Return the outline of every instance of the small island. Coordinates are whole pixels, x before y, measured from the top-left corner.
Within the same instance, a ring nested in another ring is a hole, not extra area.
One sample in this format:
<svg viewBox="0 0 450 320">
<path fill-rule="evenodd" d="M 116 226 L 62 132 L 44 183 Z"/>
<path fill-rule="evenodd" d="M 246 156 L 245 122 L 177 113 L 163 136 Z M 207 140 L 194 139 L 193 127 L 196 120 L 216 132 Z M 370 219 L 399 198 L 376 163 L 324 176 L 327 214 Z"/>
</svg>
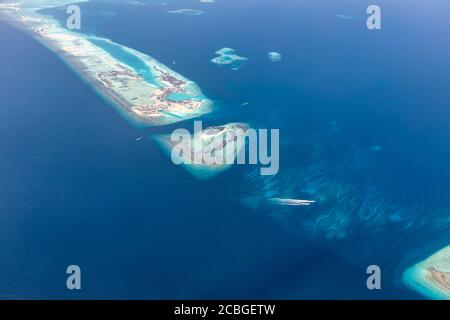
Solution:
<svg viewBox="0 0 450 320">
<path fill-rule="evenodd" d="M 227 67 L 230 69 L 235 71 L 239 69 L 243 66 L 244 62 L 248 60 L 248 58 L 242 57 L 236 54 L 236 52 L 234 49 L 225 47 L 215 52 L 218 56 L 212 59 L 211 62 L 218 65 Z"/>
<path fill-rule="evenodd" d="M 276 52 L 268 52 L 268 56 L 270 61 L 274 63 L 279 62 L 282 60 L 282 55 L 280 53 Z"/>
<path fill-rule="evenodd" d="M 406 270 L 403 276 L 403 280 L 406 285 L 411 288 L 429 298 L 434 299 L 443 299 L 450 300 L 450 246 L 447 246 L 425 260 Z"/>
<path fill-rule="evenodd" d="M 182 139 L 173 135 L 159 135 L 152 137 L 159 145 L 172 159 L 174 163 L 181 165 L 185 168 L 195 177 L 202 180 L 208 179 L 230 168 L 245 144 L 245 135 L 249 125 L 242 123 L 230 123 L 219 126 L 213 126 L 198 130 L 194 130 L 193 135 L 184 129 L 181 129 Z"/>
</svg>

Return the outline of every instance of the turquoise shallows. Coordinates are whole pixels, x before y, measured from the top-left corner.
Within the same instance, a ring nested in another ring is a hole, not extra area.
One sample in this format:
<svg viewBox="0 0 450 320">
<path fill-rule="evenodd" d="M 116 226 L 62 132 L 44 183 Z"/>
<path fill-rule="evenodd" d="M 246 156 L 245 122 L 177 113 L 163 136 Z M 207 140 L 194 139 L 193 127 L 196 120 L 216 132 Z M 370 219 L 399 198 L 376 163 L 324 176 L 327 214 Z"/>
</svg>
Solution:
<svg viewBox="0 0 450 320">
<path fill-rule="evenodd" d="M 150 84 L 157 87 L 160 87 L 160 85 L 156 79 L 152 71 L 144 61 L 138 57 L 129 52 L 125 50 L 119 45 L 110 42 L 102 39 L 90 37 L 89 36 L 88 40 L 108 52 L 112 56 L 116 59 L 125 64 L 131 68 Z"/>
</svg>

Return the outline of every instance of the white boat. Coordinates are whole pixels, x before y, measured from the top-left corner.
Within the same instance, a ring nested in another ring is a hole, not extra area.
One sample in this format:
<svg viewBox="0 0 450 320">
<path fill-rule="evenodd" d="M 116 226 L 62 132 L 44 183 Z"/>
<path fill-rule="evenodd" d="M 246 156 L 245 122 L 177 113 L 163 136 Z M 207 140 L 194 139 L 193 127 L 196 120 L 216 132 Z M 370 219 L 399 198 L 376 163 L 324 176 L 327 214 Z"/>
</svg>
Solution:
<svg viewBox="0 0 450 320">
<path fill-rule="evenodd" d="M 272 202 L 276 204 L 294 206 L 308 206 L 316 202 L 315 200 L 310 200 L 292 199 L 276 198 L 272 198 L 271 201 Z"/>
</svg>

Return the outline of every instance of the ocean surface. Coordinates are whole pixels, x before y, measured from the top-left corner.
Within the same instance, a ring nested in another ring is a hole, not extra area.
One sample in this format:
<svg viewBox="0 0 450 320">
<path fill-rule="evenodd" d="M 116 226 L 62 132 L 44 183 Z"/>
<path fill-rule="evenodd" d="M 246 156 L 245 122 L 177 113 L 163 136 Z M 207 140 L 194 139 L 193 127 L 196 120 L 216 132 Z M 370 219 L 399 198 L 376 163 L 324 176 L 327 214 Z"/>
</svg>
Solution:
<svg viewBox="0 0 450 320">
<path fill-rule="evenodd" d="M 190 0 L 154 1 L 139 5 L 131 1 L 93 1 L 82 4 L 82 33 L 103 37 L 148 54 L 194 82 L 215 104 L 214 112 L 203 117 L 204 126 L 244 121 L 256 128 L 280 128 L 280 173 L 272 177 L 259 176 L 257 166 L 238 166 L 208 181 L 198 181 L 182 168 L 175 166 L 149 137 L 181 127 L 193 129 L 193 120 L 159 128 L 133 128 L 55 55 L 30 36 L 0 21 L 0 251 L 0 298 L 55 298 L 172 299 L 209 298 L 370 299 L 421 299 L 401 282 L 402 271 L 450 243 L 450 72 L 450 41 L 450 1 L 377 1 L 382 9 L 382 31 L 369 31 L 365 25 L 367 1 L 219 0 L 211 4 Z M 236 72 L 212 63 L 215 51 L 228 46 L 249 60 Z M 262 199 L 272 197 L 317 199 L 317 205 L 296 208 L 270 205 Z M 82 271 L 82 291 L 66 290 L 66 266 L 78 264 Z M 366 286 L 366 268 L 375 263 L 382 269 L 382 290 L 369 291 Z M 166 11 L 186 8 L 202 10 L 202 15 L 170 14 Z M 282 53 L 282 61 L 273 64 L 266 55 L 273 50 Z M 65 21 L 64 8 L 42 11 Z"/>
</svg>

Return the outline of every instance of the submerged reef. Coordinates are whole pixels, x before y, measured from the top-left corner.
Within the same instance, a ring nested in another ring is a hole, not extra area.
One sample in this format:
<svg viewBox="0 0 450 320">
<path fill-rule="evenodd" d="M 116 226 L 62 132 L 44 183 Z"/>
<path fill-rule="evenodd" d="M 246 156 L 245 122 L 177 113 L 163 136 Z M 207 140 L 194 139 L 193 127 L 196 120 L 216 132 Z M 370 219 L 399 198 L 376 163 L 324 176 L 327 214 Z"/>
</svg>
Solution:
<svg viewBox="0 0 450 320">
<path fill-rule="evenodd" d="M 280 53 L 276 52 L 268 52 L 268 56 L 270 61 L 274 63 L 276 62 L 280 62 L 282 59 L 282 55 Z"/>
<path fill-rule="evenodd" d="M 329 248 L 345 260 L 358 266 L 376 263 L 383 266 L 383 274 L 401 283 L 403 272 L 416 261 L 424 259 L 437 247 L 445 247 L 445 239 L 450 239 L 450 210 L 449 195 L 439 203 L 431 199 L 395 187 L 386 179 L 390 174 L 386 166 L 377 166 L 377 153 L 373 152 L 370 146 L 363 148 L 352 145 L 338 132 L 332 129 L 328 132 L 310 133 L 297 136 L 296 150 L 294 154 L 285 146 L 284 153 L 280 154 L 284 164 L 276 176 L 261 176 L 256 169 L 246 175 L 245 182 L 238 188 L 241 202 L 262 214 L 270 216 L 289 232 L 300 237 L 311 238 Z M 403 278 L 403 283 L 421 283 L 430 282 L 429 277 L 435 277 L 431 286 L 450 287 L 450 248 L 434 259 L 417 266 Z M 285 199 L 306 199 L 313 202 L 303 205 L 301 200 L 295 205 L 285 205 L 293 202 Z M 428 281 L 423 277 L 418 281 L 417 270 L 426 270 Z M 408 285 L 419 292 L 417 285 Z"/>
<path fill-rule="evenodd" d="M 248 58 L 242 57 L 238 55 L 237 55 L 235 50 L 231 48 L 223 48 L 219 50 L 214 53 L 219 56 L 214 58 L 211 61 L 211 62 L 221 66 L 225 66 L 229 68 L 230 69 L 235 71 L 239 69 L 243 66 L 244 62 L 248 60 Z"/>
<path fill-rule="evenodd" d="M 193 15 L 202 15 L 204 12 L 200 10 L 194 9 L 177 9 L 179 10 L 175 10 L 167 11 L 167 13 L 172 14 L 176 14 Z"/>
<path fill-rule="evenodd" d="M 361 18 L 359 17 L 346 15 L 340 14 L 335 14 L 334 16 L 341 19 L 348 20 L 361 20 Z"/>
</svg>

